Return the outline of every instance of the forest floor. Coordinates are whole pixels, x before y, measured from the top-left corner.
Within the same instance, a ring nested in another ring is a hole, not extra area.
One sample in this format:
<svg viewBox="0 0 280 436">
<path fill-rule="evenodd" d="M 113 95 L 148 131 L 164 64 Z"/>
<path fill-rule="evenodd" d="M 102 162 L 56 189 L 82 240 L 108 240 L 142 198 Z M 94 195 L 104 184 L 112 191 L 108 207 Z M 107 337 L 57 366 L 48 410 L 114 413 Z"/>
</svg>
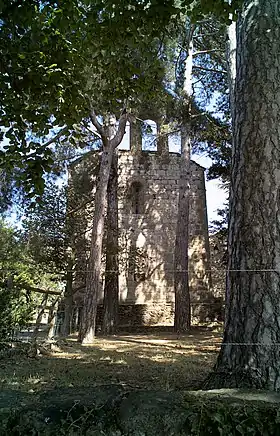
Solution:
<svg viewBox="0 0 280 436">
<path fill-rule="evenodd" d="M 115 336 L 107 337 L 97 337 L 95 343 L 90 346 L 83 346 L 77 343 L 74 336 L 69 338 L 57 347 L 48 355 L 40 355 L 34 359 L 26 355 L 0 359 L 0 389 L 7 389 L 18 390 L 36 394 L 56 388 L 62 388 L 70 387 L 74 389 L 84 386 L 88 387 L 104 384 L 121 384 L 132 389 L 159 390 L 178 390 L 199 389 L 202 382 L 213 367 L 220 347 L 221 339 L 221 333 L 201 328 L 193 328 L 188 334 L 178 337 L 169 329 L 149 329 L 145 331 L 134 333 L 124 332 Z"/>
</svg>

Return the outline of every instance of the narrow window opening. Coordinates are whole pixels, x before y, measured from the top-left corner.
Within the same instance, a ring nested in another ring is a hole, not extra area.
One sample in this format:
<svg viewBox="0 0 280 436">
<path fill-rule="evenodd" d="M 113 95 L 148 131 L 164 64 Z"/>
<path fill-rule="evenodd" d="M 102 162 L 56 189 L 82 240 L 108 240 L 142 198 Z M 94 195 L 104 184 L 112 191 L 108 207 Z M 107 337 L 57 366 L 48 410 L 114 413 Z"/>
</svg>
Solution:
<svg viewBox="0 0 280 436">
<path fill-rule="evenodd" d="M 145 120 L 142 124 L 142 150 L 147 151 L 156 151 L 157 149 L 157 125 L 155 121 L 151 120 Z"/>
<path fill-rule="evenodd" d="M 144 208 L 144 204 L 143 187 L 141 183 L 139 182 L 133 182 L 131 186 L 131 190 L 132 208 L 132 213 L 138 215 L 143 214 Z"/>
<path fill-rule="evenodd" d="M 126 125 L 125 133 L 121 142 L 118 148 L 120 150 L 130 150 L 130 124 L 128 121 Z"/>
<path fill-rule="evenodd" d="M 135 187 L 135 214 L 140 214 L 140 186 L 137 184 Z"/>
<path fill-rule="evenodd" d="M 169 152 L 173 152 L 180 153 L 181 151 L 181 136 L 177 133 L 170 133 L 168 136 L 168 144 Z"/>
</svg>

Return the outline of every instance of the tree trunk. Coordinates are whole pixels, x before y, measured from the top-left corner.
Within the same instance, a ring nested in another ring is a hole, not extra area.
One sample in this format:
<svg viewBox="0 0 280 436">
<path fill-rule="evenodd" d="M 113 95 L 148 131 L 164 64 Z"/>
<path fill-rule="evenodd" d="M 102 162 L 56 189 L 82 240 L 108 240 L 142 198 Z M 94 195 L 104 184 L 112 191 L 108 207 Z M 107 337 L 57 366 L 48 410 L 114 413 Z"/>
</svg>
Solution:
<svg viewBox="0 0 280 436">
<path fill-rule="evenodd" d="M 80 330 L 80 340 L 84 343 L 91 343 L 94 341 L 95 333 L 97 305 L 98 299 L 101 295 L 102 291 L 101 263 L 105 216 L 107 200 L 107 190 L 113 154 L 113 149 L 111 145 L 103 146 L 103 149 L 99 174 L 99 178 L 96 189 L 95 198 L 95 209 L 92 233 L 90 254 L 87 267 L 86 276 L 86 291 Z"/>
<path fill-rule="evenodd" d="M 189 217 L 190 167 L 190 139 L 188 126 L 184 125 L 181 130 L 181 167 L 178 210 L 174 260 L 175 264 L 174 272 L 175 308 L 174 328 L 177 333 L 182 333 L 188 331 L 191 325 L 190 295 L 189 290 L 188 256 L 189 224 Z"/>
<path fill-rule="evenodd" d="M 119 274 L 118 257 L 118 198 L 117 194 L 118 182 L 118 163 L 117 154 L 114 152 L 110 177 L 108 186 L 107 217 L 107 230 L 106 253 L 106 266 L 105 277 L 104 298 L 103 302 L 104 312 L 102 331 L 103 335 L 115 334 L 117 329 L 118 321 L 119 286 L 118 279 Z"/>
<path fill-rule="evenodd" d="M 234 116 L 233 131 L 234 137 L 231 181 L 232 185 L 230 203 L 228 286 L 227 293 L 228 301 L 223 342 L 214 373 L 206 380 L 205 387 L 239 387 L 248 386 L 279 391 L 280 387 L 280 306 L 279 302 L 280 288 L 280 213 L 280 131 L 279 127 L 280 111 L 280 88 L 278 82 L 280 70 L 279 29 L 280 15 L 280 3 L 276 0 L 260 0 L 256 2 L 245 0 L 237 26 L 237 72 L 235 88 Z"/>
<path fill-rule="evenodd" d="M 55 335 L 56 320 L 57 308 L 60 298 L 57 298 L 52 304 L 49 309 L 48 320 L 48 325 L 47 336 L 48 340 L 52 339 Z"/>
<path fill-rule="evenodd" d="M 116 118 L 111 115 L 105 118 L 105 125 L 104 127 L 99 123 L 93 110 L 91 110 L 91 118 L 93 123 L 102 138 L 103 148 L 100 167 L 95 196 L 95 206 L 92 229 L 90 254 L 87 267 L 86 276 L 86 288 L 82 316 L 79 333 L 79 340 L 84 344 L 93 342 L 95 336 L 96 318 L 98 298 L 100 298 L 102 293 L 102 275 L 101 264 L 105 217 L 107 201 L 107 190 L 114 150 L 120 143 L 125 133 L 125 129 L 127 120 L 127 115 L 125 110 L 120 119 L 118 129 L 116 129 Z"/>
<path fill-rule="evenodd" d="M 235 92 L 236 70 L 236 22 L 232 22 L 227 29 L 228 40 L 227 47 L 227 67 L 228 73 L 229 95 L 229 99 L 231 115 L 231 125 L 233 130 L 233 122 L 235 115 L 234 109 L 235 107 L 234 101 L 235 99 Z M 228 292 L 228 287 L 227 283 L 228 279 L 228 272 L 226 275 L 226 280 L 225 287 L 226 285 L 225 300 L 225 311 L 226 313 L 229 306 L 228 301 L 229 297 Z M 225 319 L 227 315 L 225 312 L 225 317 Z M 228 246 L 227 251 L 228 253 Z"/>
<path fill-rule="evenodd" d="M 174 285 L 175 301 L 174 328 L 177 333 L 183 333 L 189 330 L 191 325 L 191 316 L 188 267 L 189 229 L 189 218 L 190 174 L 190 155 L 191 151 L 190 130 L 190 97 L 192 90 L 192 75 L 193 53 L 192 34 L 195 29 L 191 26 L 188 47 L 188 55 L 185 64 L 185 73 L 183 89 L 183 98 L 185 102 L 185 106 L 188 112 L 182 122 L 181 133 L 181 148 L 180 179 L 177 222 L 174 258 Z"/>
<path fill-rule="evenodd" d="M 73 307 L 73 260 L 71 259 L 68 263 L 66 281 L 66 290 L 64 300 L 64 317 L 62 326 L 61 331 L 61 335 L 67 337 L 71 332 L 72 315 Z"/>
</svg>

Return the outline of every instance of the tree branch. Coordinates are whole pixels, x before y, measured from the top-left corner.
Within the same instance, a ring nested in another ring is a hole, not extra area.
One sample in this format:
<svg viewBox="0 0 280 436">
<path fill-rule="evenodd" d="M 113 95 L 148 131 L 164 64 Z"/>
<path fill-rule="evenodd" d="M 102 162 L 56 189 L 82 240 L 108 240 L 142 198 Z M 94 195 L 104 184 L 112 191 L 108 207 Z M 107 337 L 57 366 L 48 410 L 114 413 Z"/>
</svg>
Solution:
<svg viewBox="0 0 280 436">
<path fill-rule="evenodd" d="M 227 75 L 227 71 L 223 70 L 213 69 L 199 66 L 195 65 L 193 65 L 193 68 L 196 69 L 203 71 L 207 71 L 216 73 L 225 74 Z"/>
<path fill-rule="evenodd" d="M 45 148 L 52 144 L 54 142 L 58 139 L 67 131 L 67 127 L 63 127 L 65 128 L 62 128 L 58 134 L 57 134 L 52 138 L 41 146 L 44 148 Z"/>
<path fill-rule="evenodd" d="M 192 83 L 193 90 L 195 87 L 195 85 L 205 79 L 206 75 L 202 76 L 204 77 L 201 77 L 196 81 Z"/>
<path fill-rule="evenodd" d="M 62 293 L 58 291 L 45 290 L 45 289 L 34 287 L 25 284 L 21 284 L 17 286 L 26 290 L 38 293 L 53 295 L 62 295 Z"/>
<path fill-rule="evenodd" d="M 203 112 L 195 115 L 191 115 L 190 118 L 193 119 L 201 116 L 205 116 L 207 113 L 208 112 Z"/>
<path fill-rule="evenodd" d="M 103 142 L 105 141 L 106 143 L 106 137 L 105 132 L 103 127 L 99 122 L 97 118 L 96 114 L 93 108 L 91 108 L 90 111 L 90 118 L 93 124 L 97 131 L 100 135 Z"/>
<path fill-rule="evenodd" d="M 120 144 L 123 138 L 125 133 L 126 125 L 128 119 L 128 115 L 125 110 L 125 112 L 121 115 L 119 122 L 118 129 L 115 135 L 110 141 L 111 144 L 114 149 Z"/>
<path fill-rule="evenodd" d="M 215 49 L 211 49 L 207 50 L 203 50 L 194 52 L 193 55 L 194 56 L 202 54 L 217 52 L 221 52 L 223 50 Z"/>
<path fill-rule="evenodd" d="M 195 40 L 196 39 L 203 37 L 216 36 L 217 36 L 218 30 L 216 30 L 216 31 L 208 33 L 201 33 L 194 36 Z"/>
<path fill-rule="evenodd" d="M 188 41 L 188 47 L 190 43 L 193 38 L 195 30 L 196 30 L 196 24 L 191 24 L 189 32 Z"/>
<path fill-rule="evenodd" d="M 82 209 L 84 209 L 87 204 L 95 202 L 93 198 L 88 198 L 87 200 L 80 205 L 73 209 L 71 209 L 68 213 L 67 211 L 67 216 L 68 216 L 77 212 L 81 210 Z"/>
<path fill-rule="evenodd" d="M 95 130 L 91 130 L 84 122 L 83 125 L 85 128 L 86 129 L 91 133 L 89 134 L 95 135 L 100 139 L 102 139 L 101 135 Z"/>
</svg>

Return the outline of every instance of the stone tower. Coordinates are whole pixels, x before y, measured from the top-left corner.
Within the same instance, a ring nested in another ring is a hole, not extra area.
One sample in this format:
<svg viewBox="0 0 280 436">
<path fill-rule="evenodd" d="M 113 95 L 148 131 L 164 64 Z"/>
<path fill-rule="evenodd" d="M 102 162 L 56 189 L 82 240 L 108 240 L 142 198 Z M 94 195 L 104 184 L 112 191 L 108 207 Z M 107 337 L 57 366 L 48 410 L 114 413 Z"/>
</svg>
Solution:
<svg viewBox="0 0 280 436">
<path fill-rule="evenodd" d="M 174 267 L 173 263 L 177 215 L 180 171 L 180 153 L 169 152 L 167 140 L 159 142 L 156 151 L 142 150 L 141 132 L 137 125 L 130 123 L 130 150 L 118 150 L 118 198 L 119 232 L 119 279 L 120 323 L 124 325 L 135 324 L 153 325 L 158 324 L 172 324 L 174 304 L 173 273 Z M 192 161 L 191 170 L 190 229 L 189 261 L 191 301 L 193 321 L 207 321 L 212 295 L 210 288 L 210 276 L 209 247 L 204 168 Z M 89 244 L 91 220 L 94 204 L 95 181 L 99 159 L 99 152 L 91 152 L 72 163 L 69 172 L 69 180 L 72 209 L 77 211 L 72 218 L 73 242 L 77 265 L 74 287 L 82 288 L 84 282 L 84 273 Z M 82 304 L 82 290 L 75 296 L 77 305 Z M 102 305 L 102 294 L 98 301 Z M 79 209 L 79 204 L 85 205 Z"/>
</svg>

